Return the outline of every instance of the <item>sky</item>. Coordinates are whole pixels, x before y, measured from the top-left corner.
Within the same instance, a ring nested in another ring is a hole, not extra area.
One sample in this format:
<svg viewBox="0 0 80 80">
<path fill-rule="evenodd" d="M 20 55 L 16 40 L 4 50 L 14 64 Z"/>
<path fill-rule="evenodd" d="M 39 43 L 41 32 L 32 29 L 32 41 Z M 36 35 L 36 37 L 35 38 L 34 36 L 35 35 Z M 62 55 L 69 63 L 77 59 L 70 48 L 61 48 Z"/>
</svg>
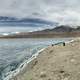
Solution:
<svg viewBox="0 0 80 80">
<path fill-rule="evenodd" d="M 37 18 L 44 19 L 50 21 L 57 22 L 61 24 L 76 25 L 80 25 L 80 0 L 0 0 L 0 16 L 11 16 L 21 18 L 26 18 L 24 17 L 29 18 Z"/>
</svg>

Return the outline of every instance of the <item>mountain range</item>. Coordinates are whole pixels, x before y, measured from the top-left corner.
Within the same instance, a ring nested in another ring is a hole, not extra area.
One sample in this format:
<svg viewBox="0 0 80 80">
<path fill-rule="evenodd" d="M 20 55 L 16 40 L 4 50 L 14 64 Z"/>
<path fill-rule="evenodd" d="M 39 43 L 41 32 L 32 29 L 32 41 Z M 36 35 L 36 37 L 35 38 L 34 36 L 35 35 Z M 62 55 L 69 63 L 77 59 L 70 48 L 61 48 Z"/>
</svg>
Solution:
<svg viewBox="0 0 80 80">
<path fill-rule="evenodd" d="M 62 25 L 60 26 L 56 26 L 55 28 L 51 29 L 46 29 L 38 32 L 42 32 L 40 33 L 45 32 L 59 32 L 57 33 L 64 32 L 76 32 L 80 31 L 80 26 L 77 26 L 77 28 L 74 28 L 70 26 Z"/>
<path fill-rule="evenodd" d="M 47 29 L 39 31 L 29 32 L 22 32 L 18 34 L 11 35 L 5 36 L 2 37 L 6 38 L 52 38 L 59 37 L 57 38 L 66 37 L 80 37 L 80 27 L 78 26 L 77 28 L 73 28 L 69 26 L 62 25 L 60 26 L 56 26 L 55 28 L 51 29 Z"/>
</svg>

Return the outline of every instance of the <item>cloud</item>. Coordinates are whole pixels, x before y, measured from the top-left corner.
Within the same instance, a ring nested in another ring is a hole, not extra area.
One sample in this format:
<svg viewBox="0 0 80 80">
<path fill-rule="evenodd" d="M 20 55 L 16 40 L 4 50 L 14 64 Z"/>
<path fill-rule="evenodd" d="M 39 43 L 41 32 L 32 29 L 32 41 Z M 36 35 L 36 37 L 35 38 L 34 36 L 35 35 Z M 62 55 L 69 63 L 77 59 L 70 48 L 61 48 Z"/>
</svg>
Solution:
<svg viewBox="0 0 80 80">
<path fill-rule="evenodd" d="M 22 27 L 16 26 L 18 27 L 0 27 L 0 33 L 3 32 L 30 32 L 40 30 L 44 30 L 46 27 L 46 29 L 49 28 L 53 28 L 48 26 L 38 27 Z"/>
<path fill-rule="evenodd" d="M 5 15 L 9 16 L 13 16 L 21 18 L 24 17 L 29 17 L 27 18 L 32 17 L 30 18 L 36 17 L 48 20 L 53 21 L 59 22 L 61 24 L 65 24 L 76 25 L 80 25 L 80 0 L 0 0 L 0 15 L 6 16 Z"/>
<path fill-rule="evenodd" d="M 36 27 L 32 28 L 34 27 L 0 27 L 0 33 L 3 32 L 29 32 L 39 30 L 43 29 L 44 28 L 40 28 L 38 27 L 39 28 Z"/>
</svg>

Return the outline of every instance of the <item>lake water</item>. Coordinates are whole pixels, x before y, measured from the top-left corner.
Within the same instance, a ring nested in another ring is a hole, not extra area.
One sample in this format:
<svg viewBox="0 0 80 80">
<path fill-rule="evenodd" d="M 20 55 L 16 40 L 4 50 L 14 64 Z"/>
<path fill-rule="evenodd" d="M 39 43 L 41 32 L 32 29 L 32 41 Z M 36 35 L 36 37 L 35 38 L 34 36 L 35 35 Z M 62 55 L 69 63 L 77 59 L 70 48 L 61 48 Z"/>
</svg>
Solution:
<svg viewBox="0 0 80 80">
<path fill-rule="evenodd" d="M 4 80 L 5 77 L 9 75 L 7 73 L 11 71 L 13 71 L 18 68 L 21 63 L 28 59 L 34 54 L 36 53 L 43 48 L 45 48 L 49 45 L 54 44 L 56 43 L 70 40 L 70 38 L 66 38 L 68 39 L 64 38 L 60 39 L 47 38 L 45 39 L 0 39 L 0 80 Z"/>
</svg>

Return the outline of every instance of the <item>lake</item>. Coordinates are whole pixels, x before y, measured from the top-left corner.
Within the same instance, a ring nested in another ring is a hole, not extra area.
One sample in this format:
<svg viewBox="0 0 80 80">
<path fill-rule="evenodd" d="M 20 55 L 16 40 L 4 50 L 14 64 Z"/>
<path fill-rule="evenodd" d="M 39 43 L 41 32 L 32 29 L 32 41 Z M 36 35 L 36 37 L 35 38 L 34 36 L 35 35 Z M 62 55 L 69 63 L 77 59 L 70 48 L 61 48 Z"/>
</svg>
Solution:
<svg viewBox="0 0 80 80">
<path fill-rule="evenodd" d="M 4 80 L 4 78 L 8 76 L 8 72 L 13 71 L 17 69 L 21 63 L 22 63 L 26 60 L 27 60 L 32 57 L 32 55 L 36 53 L 43 48 L 45 48 L 50 45 L 53 44 L 60 42 L 71 40 L 70 38 L 56 38 L 58 39 L 54 38 L 41 38 L 37 39 L 37 38 L 34 39 L 30 38 L 32 39 L 28 38 L 30 39 L 24 38 L 26 39 L 22 39 L 18 38 L 20 39 L 0 39 L 0 80 Z"/>
</svg>

